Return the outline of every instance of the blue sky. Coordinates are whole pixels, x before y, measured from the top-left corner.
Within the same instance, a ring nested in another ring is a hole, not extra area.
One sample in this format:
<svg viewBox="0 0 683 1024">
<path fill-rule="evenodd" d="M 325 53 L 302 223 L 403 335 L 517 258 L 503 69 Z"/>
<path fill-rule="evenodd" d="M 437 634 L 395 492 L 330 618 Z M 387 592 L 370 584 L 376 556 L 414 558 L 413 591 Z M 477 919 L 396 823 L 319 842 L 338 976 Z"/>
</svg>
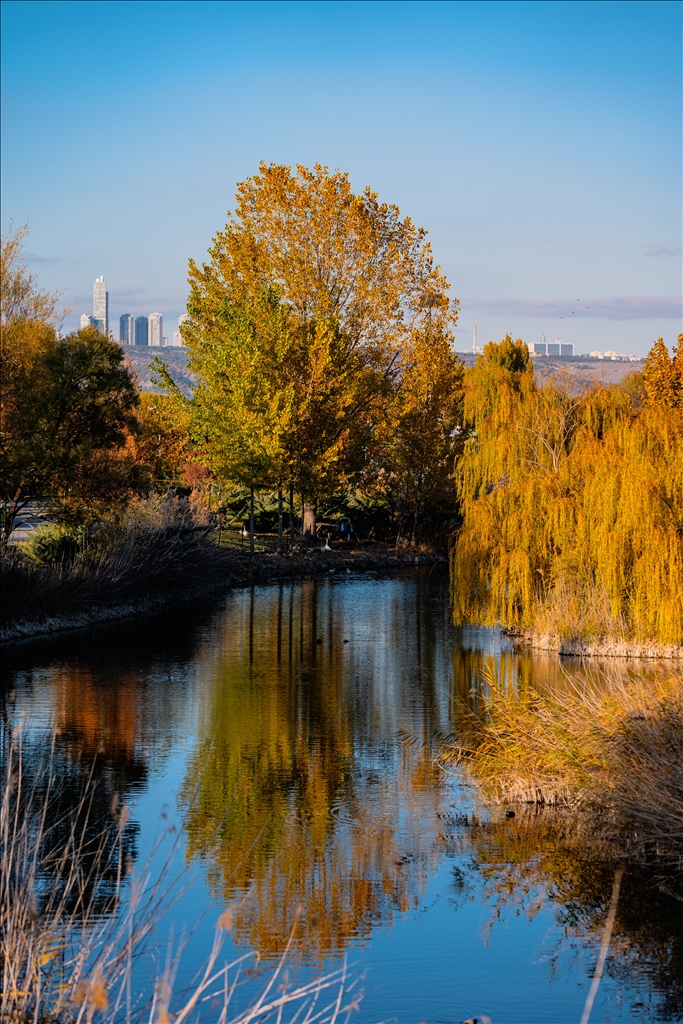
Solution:
<svg viewBox="0 0 683 1024">
<path fill-rule="evenodd" d="M 92 280 L 104 273 L 110 290 L 110 314 L 163 312 L 169 334 L 185 304 L 187 258 L 201 260 L 233 201 L 235 183 L 257 171 L 259 160 L 326 165 L 348 171 L 356 189 L 368 185 L 428 229 L 435 253 L 462 305 L 455 347 L 468 348 L 475 322 L 480 343 L 510 331 L 528 341 L 559 336 L 580 351 L 614 349 L 643 355 L 659 333 L 670 345 L 681 328 L 681 5 L 677 2 L 275 2 L 39 2 L 6 0 L 2 5 L 3 93 L 2 224 L 30 222 L 31 267 L 46 287 L 65 289 L 65 301 L 76 304 L 69 326 L 91 308 Z"/>
</svg>

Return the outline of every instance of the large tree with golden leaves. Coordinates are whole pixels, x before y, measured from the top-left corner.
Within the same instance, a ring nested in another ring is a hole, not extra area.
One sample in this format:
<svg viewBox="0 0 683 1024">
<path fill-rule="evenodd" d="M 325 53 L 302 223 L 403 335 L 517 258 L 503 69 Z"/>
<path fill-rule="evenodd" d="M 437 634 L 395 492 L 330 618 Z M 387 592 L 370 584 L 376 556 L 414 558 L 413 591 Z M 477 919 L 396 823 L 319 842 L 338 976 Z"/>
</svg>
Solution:
<svg viewBox="0 0 683 1024">
<path fill-rule="evenodd" d="M 209 261 L 200 267 L 190 261 L 189 319 L 182 330 L 200 375 L 208 338 L 216 338 L 235 311 L 249 309 L 262 295 L 275 292 L 286 311 L 292 339 L 334 338 L 334 360 L 327 360 L 341 382 L 353 391 L 360 376 L 375 381 L 360 400 L 340 387 L 335 390 L 338 409 L 326 404 L 325 414 L 348 449 L 354 446 L 349 434 L 354 422 L 367 418 L 384 383 L 399 372 L 411 338 L 429 319 L 433 329 L 447 335 L 457 315 L 457 303 L 446 299 L 447 282 L 434 262 L 425 231 L 401 216 L 398 207 L 382 203 L 369 188 L 355 195 L 346 174 L 317 165 L 313 169 L 262 163 L 258 174 L 238 185 L 236 209 L 209 249 Z M 315 450 L 316 480 L 302 450 L 292 455 L 289 469 L 305 493 L 308 532 L 315 530 L 316 481 L 330 474 L 332 463 L 343 464 L 336 439 Z M 316 403 L 311 401 L 312 373 L 320 371 L 319 360 L 306 356 L 288 376 L 298 378 L 291 414 L 298 438 L 310 438 L 315 432 Z M 292 360 L 301 355 L 301 341 L 292 344 Z M 339 374 L 340 367 L 353 370 Z"/>
<path fill-rule="evenodd" d="M 491 344 L 466 375 L 465 417 L 473 429 L 456 473 L 464 522 L 452 557 L 452 596 L 456 621 L 529 627 L 568 639 L 596 640 L 612 637 L 676 644 L 683 643 L 683 419 L 677 414 L 675 381 L 666 347 L 657 343 L 646 361 L 644 403 L 628 389 L 599 387 L 575 396 L 554 382 L 539 388 L 531 363 L 512 355 L 510 338 L 498 346 Z"/>
</svg>

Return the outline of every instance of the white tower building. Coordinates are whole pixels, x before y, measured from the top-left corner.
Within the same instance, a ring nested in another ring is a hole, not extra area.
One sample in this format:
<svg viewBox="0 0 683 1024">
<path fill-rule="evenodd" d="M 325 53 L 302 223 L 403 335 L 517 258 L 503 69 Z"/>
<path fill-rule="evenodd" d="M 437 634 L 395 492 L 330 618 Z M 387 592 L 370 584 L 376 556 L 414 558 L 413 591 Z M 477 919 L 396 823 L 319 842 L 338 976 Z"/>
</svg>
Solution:
<svg viewBox="0 0 683 1024">
<path fill-rule="evenodd" d="M 93 287 L 93 319 L 98 329 L 102 333 L 108 336 L 109 332 L 109 297 L 106 287 L 105 278 L 102 276 L 95 280 Z"/>
<path fill-rule="evenodd" d="M 184 340 L 180 330 L 182 324 L 189 320 L 189 316 L 186 312 L 180 315 L 178 322 L 178 330 L 173 333 L 173 347 L 182 347 L 184 344 Z"/>
<path fill-rule="evenodd" d="M 163 319 L 162 314 L 156 312 L 150 314 L 148 318 L 149 327 L 148 342 L 149 346 L 161 347 L 163 344 Z"/>
</svg>

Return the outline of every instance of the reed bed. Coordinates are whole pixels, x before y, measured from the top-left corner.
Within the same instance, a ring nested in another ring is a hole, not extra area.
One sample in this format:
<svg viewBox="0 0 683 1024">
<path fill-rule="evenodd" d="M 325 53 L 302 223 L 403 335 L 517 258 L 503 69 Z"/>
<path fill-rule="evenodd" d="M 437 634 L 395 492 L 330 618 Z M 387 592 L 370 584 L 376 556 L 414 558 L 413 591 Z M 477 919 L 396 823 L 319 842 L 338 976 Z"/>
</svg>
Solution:
<svg viewBox="0 0 683 1024">
<path fill-rule="evenodd" d="M 180 1024 L 187 1020 L 210 1020 L 220 1024 L 246 1024 L 274 1019 L 283 1024 L 295 1018 L 301 1024 L 345 1022 L 359 1003 L 358 979 L 350 978 L 344 966 L 320 979 L 299 986 L 287 984 L 285 970 L 287 950 L 246 1009 L 231 1011 L 250 953 L 226 961 L 223 950 L 233 921 L 229 910 L 218 916 L 213 945 L 201 970 L 189 987 L 174 992 L 180 958 L 187 940 L 164 945 L 157 937 L 158 925 L 183 890 L 183 871 L 173 871 L 181 834 L 167 826 L 143 866 L 132 868 L 128 811 L 93 773 L 83 776 L 76 798 L 65 782 L 65 768 L 46 739 L 31 745 L 15 734 L 6 744 L 0 817 L 0 1020 L 13 1024 L 144 1024 Z M 142 991 L 135 989 L 141 963 L 156 980 Z M 151 870 L 163 843 L 170 844 L 160 870 Z M 39 749 L 49 753 L 35 765 Z"/>
<path fill-rule="evenodd" d="M 230 578 L 228 553 L 216 545 L 211 528 L 172 524 L 161 527 L 139 522 L 115 533 L 103 543 L 95 544 L 72 559 L 53 566 L 32 563 L 20 550 L 4 553 L 0 567 L 2 579 L 2 607 L 0 625 L 5 628 L 18 621 L 35 621 L 50 617 L 89 611 L 97 605 L 125 605 L 175 593 L 180 594 L 217 585 Z"/>
<path fill-rule="evenodd" d="M 563 804 L 592 811 L 599 834 L 617 839 L 630 856 L 663 864 L 679 873 L 683 871 L 683 675 L 674 671 L 651 672 L 649 677 L 616 671 L 586 674 L 560 694 L 542 694 L 530 688 L 521 693 L 487 678 L 477 713 L 463 703 L 459 709 L 458 741 L 446 748 L 444 761 L 465 764 L 486 799 L 501 803 Z"/>
</svg>

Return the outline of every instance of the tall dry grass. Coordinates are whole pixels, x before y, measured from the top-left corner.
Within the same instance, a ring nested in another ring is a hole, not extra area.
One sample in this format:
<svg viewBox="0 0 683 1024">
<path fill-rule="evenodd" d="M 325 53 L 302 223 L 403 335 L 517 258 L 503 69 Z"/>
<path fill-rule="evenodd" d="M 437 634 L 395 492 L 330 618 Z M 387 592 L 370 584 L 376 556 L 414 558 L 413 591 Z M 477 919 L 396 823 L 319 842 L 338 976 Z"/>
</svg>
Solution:
<svg viewBox="0 0 683 1024">
<path fill-rule="evenodd" d="M 144 865 L 134 870 L 126 851 L 127 808 L 114 797 L 103 815 L 96 779 L 87 776 L 75 800 L 65 792 L 53 744 L 41 744 L 47 755 L 31 768 L 28 762 L 33 757 L 20 733 L 13 735 L 6 746 L 0 815 L 0 964 L 1 973 L 0 1020 L 13 1024 L 88 1024 L 92 1022 L 170 1024 L 207 1019 L 223 1024 L 245 1024 L 275 1018 L 280 1022 L 346 1022 L 362 996 L 344 967 L 310 983 L 291 987 L 285 980 L 286 953 L 247 1008 L 231 1013 L 234 994 L 241 982 L 240 970 L 252 953 L 225 962 L 224 946 L 233 921 L 228 910 L 218 917 L 213 945 L 203 967 L 188 990 L 173 991 L 184 943 L 162 945 L 156 935 L 160 922 L 182 891 L 182 873 L 173 869 L 181 834 L 162 833 Z M 135 987 L 141 964 L 155 979 L 142 990 Z M 163 842 L 172 842 L 160 869 L 153 866 Z"/>
<path fill-rule="evenodd" d="M 583 807 L 599 814 L 601 834 L 618 838 L 632 856 L 656 861 L 678 872 L 683 871 L 683 675 L 673 670 L 654 672 L 647 678 L 614 670 L 597 673 L 587 671 L 578 680 L 568 681 L 564 693 L 542 694 L 530 688 L 521 693 L 499 685 L 488 675 L 478 712 L 461 703 L 458 715 L 458 740 L 445 753 L 446 762 L 465 764 L 486 798 L 498 802 L 565 804 Z"/>
<path fill-rule="evenodd" d="M 47 617 L 75 615 L 89 611 L 99 605 L 123 605 L 151 598 L 207 588 L 229 578 L 228 555 L 215 544 L 211 528 L 171 524 L 160 527 L 153 523 L 137 522 L 116 530 L 69 561 L 53 566 L 34 564 L 19 551 L 11 551 L 3 555 L 0 568 L 2 581 L 2 607 L 0 625 L 6 628 L 19 620 L 38 621 Z"/>
</svg>

